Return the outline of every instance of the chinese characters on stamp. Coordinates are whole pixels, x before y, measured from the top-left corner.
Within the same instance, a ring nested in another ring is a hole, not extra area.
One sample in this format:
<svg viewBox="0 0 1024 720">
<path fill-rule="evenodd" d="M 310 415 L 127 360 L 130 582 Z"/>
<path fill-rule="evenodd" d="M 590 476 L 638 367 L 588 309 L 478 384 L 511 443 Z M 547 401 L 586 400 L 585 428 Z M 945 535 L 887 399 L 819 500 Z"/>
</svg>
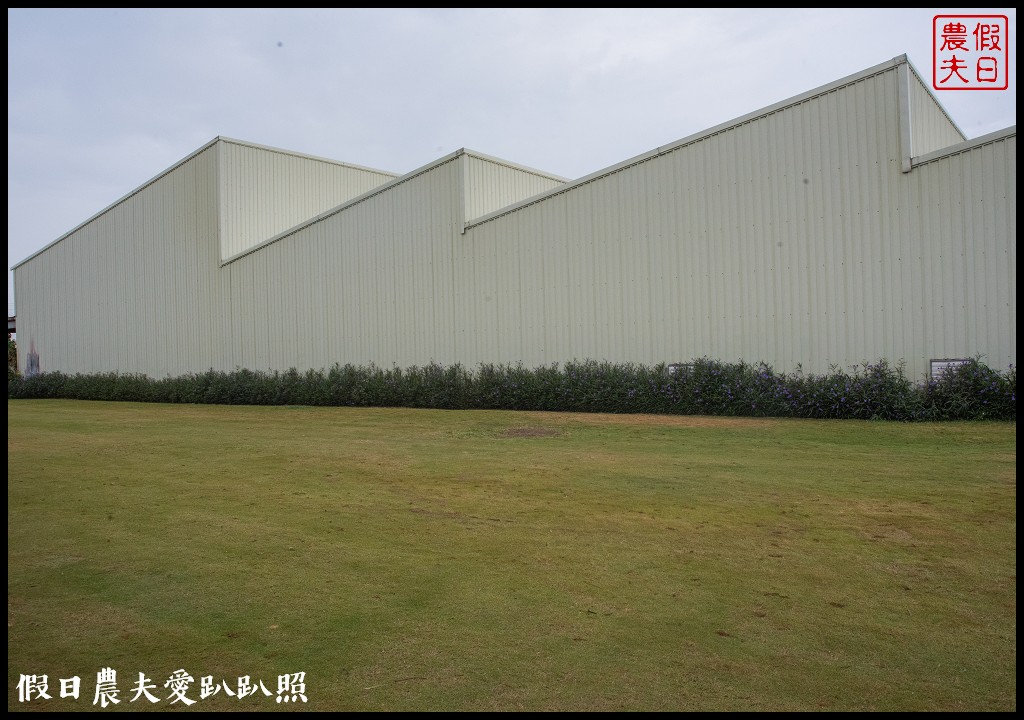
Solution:
<svg viewBox="0 0 1024 720">
<path fill-rule="evenodd" d="M 1008 88 L 1008 59 L 1009 32 L 1007 15 L 935 15 L 933 19 L 933 87 L 938 90 L 1004 90 Z"/>
</svg>

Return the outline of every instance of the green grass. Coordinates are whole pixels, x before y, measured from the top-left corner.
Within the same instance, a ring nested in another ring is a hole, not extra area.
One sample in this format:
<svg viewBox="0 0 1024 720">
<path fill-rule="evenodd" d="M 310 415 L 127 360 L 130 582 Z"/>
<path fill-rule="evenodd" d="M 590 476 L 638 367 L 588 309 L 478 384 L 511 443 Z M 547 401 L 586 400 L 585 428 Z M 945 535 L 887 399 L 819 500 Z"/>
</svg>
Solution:
<svg viewBox="0 0 1024 720">
<path fill-rule="evenodd" d="M 91 710 L 97 671 L 117 669 L 121 704 L 107 710 L 172 709 L 164 683 L 180 667 L 196 679 L 187 696 L 198 700 L 201 675 L 234 685 L 247 674 L 276 694 L 279 674 L 306 672 L 307 710 L 756 710 L 1003 711 L 1016 709 L 1015 423 L 916 424 L 384 409 L 192 406 L 25 400 L 8 402 L 8 710 Z M 296 710 L 269 697 L 225 698 L 222 691 L 192 709 Z M 51 699 L 18 703 L 20 674 L 48 675 Z M 153 681 L 162 703 L 129 702 L 140 671 Z M 82 677 L 80 700 L 59 699 L 59 678 Z"/>
</svg>

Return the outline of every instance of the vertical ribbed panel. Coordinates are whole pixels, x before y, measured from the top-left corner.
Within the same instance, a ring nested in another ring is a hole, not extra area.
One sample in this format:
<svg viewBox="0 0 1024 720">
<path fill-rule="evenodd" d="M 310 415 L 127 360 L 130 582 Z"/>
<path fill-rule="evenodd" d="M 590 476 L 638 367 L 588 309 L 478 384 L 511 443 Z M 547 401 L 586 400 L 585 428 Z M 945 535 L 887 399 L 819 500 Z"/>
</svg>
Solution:
<svg viewBox="0 0 1024 720">
<path fill-rule="evenodd" d="M 564 180 L 525 169 L 474 153 L 466 153 L 464 157 L 465 167 L 466 219 L 471 220 L 533 196 L 566 184 Z"/>
<path fill-rule="evenodd" d="M 910 109 L 912 144 L 912 156 L 917 157 L 967 140 L 940 106 L 935 97 L 916 73 L 912 71 L 910 75 Z"/>
<path fill-rule="evenodd" d="M 832 364 L 848 367 L 865 360 L 906 361 L 909 374 L 920 378 L 940 347 L 956 356 L 1015 350 L 1011 329 L 1008 344 L 978 334 L 996 303 L 1003 321 L 1014 320 L 1013 292 L 1012 237 L 1004 227 L 1015 220 L 1015 202 L 1007 200 L 991 228 L 985 259 L 1000 258 L 986 267 L 946 250 L 940 258 L 921 244 L 925 238 L 947 249 L 966 218 L 1013 191 L 1014 172 L 973 170 L 980 187 L 964 194 L 936 169 L 934 203 L 942 203 L 946 211 L 925 219 L 918 171 L 901 175 L 895 68 L 750 121 L 567 190 L 541 202 L 468 228 L 461 256 L 472 265 L 476 284 L 460 283 L 458 290 L 475 343 L 466 345 L 466 362 L 523 360 L 528 366 L 585 357 L 649 363 L 681 361 L 704 355 L 727 360 L 767 361 L 781 370 L 827 371 Z M 976 300 L 990 272 L 1003 273 L 1000 299 Z M 976 299 L 949 314 L 947 292 L 962 297 L 969 285 Z M 935 344 L 935 323 L 958 342 Z M 958 168 L 953 158 L 938 165 Z M 1008 153 L 995 152 L 1006 164 Z"/>
<path fill-rule="evenodd" d="M 230 312 L 233 319 L 232 358 L 236 365 L 258 369 L 323 368 L 342 363 L 408 366 L 432 361 L 455 363 L 452 294 L 452 247 L 459 223 L 457 159 L 453 159 L 327 217 L 223 267 L 230 278 Z"/>
<path fill-rule="evenodd" d="M 16 268 L 20 364 L 33 343 L 45 372 L 141 372 L 156 376 L 215 369 L 309 369 L 347 363 L 407 366 L 431 363 L 521 362 L 529 366 L 586 358 L 654 364 L 707 356 L 729 361 L 766 361 L 779 370 L 816 372 L 882 358 L 906 362 L 911 377 L 922 378 L 931 358 L 982 356 L 995 367 L 1015 362 L 1015 132 L 941 157 L 925 157 L 910 173 L 901 173 L 897 65 L 892 66 L 621 164 L 532 203 L 460 230 L 467 219 L 510 206 L 558 182 L 472 153 L 457 153 L 222 266 L 219 227 L 262 241 L 273 235 L 273 218 L 293 228 L 320 210 L 286 220 L 284 208 L 250 218 L 241 208 L 289 196 L 273 184 L 278 173 L 296 179 L 287 189 L 301 194 L 303 171 L 277 167 L 276 153 L 221 141 L 191 157 Z M 946 143 L 941 121 L 914 132 Z"/>
<path fill-rule="evenodd" d="M 1016 135 L 916 166 L 910 177 L 912 196 L 908 242 L 912 244 L 911 255 L 919 267 L 917 287 L 902 287 L 904 301 L 920 313 L 918 336 L 922 352 L 929 358 L 967 358 L 983 353 L 983 361 L 995 368 L 1004 370 L 1015 361 L 1016 337 Z"/>
<path fill-rule="evenodd" d="M 221 259 L 227 260 L 313 217 L 394 179 L 394 174 L 375 171 L 297 154 L 221 139 L 222 234 L 221 239 Z"/>
<path fill-rule="evenodd" d="M 225 355 L 220 339 L 219 251 L 217 233 L 216 147 L 211 147 L 197 154 L 79 228 L 27 262 L 15 268 L 20 367 L 25 368 L 25 353 L 34 345 L 43 371 L 84 372 L 142 372 L 158 377 L 223 366 Z"/>
</svg>

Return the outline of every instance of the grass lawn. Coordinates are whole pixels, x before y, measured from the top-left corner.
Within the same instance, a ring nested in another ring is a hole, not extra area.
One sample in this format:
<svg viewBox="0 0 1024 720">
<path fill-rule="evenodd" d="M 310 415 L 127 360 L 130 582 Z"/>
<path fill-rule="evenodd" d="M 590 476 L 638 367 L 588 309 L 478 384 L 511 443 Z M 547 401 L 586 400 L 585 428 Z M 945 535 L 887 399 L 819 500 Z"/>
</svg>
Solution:
<svg viewBox="0 0 1024 720">
<path fill-rule="evenodd" d="M 195 710 L 498 710 L 1011 711 L 1016 709 L 1016 423 L 923 424 L 383 409 L 206 406 L 25 400 L 8 402 L 8 710 L 93 710 L 98 671 L 114 668 L 121 702 L 106 710 L 183 709 L 165 683 L 180 668 L 195 678 L 186 694 Z M 279 676 L 304 673 L 306 704 L 277 703 Z M 46 674 L 51 698 L 19 702 L 20 676 Z M 231 698 L 244 675 L 271 693 Z M 143 672 L 160 702 L 131 701 Z M 81 677 L 80 699 L 60 698 L 61 678 Z M 221 690 L 200 700 L 204 675 Z"/>
</svg>

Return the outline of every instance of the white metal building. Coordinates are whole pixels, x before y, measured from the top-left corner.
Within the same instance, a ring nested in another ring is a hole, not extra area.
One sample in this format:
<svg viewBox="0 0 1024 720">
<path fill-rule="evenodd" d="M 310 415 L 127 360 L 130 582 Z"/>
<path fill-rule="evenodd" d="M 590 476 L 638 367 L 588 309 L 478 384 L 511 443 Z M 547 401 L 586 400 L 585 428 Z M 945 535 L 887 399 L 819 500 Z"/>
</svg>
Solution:
<svg viewBox="0 0 1024 720">
<path fill-rule="evenodd" d="M 906 363 L 910 377 L 923 377 L 931 359 L 981 357 L 995 369 L 1015 363 L 1016 127 L 967 141 L 905 56 L 895 59 L 574 181 L 463 149 L 402 176 L 219 137 L 14 267 L 20 361 L 34 347 L 41 371 L 143 373 L 156 377 L 208 370 L 328 368 L 335 363 L 392 365 L 522 363 L 528 366 L 587 359 L 650 364 L 708 358 L 767 362 L 782 371 L 820 372 L 879 359 Z"/>
</svg>

